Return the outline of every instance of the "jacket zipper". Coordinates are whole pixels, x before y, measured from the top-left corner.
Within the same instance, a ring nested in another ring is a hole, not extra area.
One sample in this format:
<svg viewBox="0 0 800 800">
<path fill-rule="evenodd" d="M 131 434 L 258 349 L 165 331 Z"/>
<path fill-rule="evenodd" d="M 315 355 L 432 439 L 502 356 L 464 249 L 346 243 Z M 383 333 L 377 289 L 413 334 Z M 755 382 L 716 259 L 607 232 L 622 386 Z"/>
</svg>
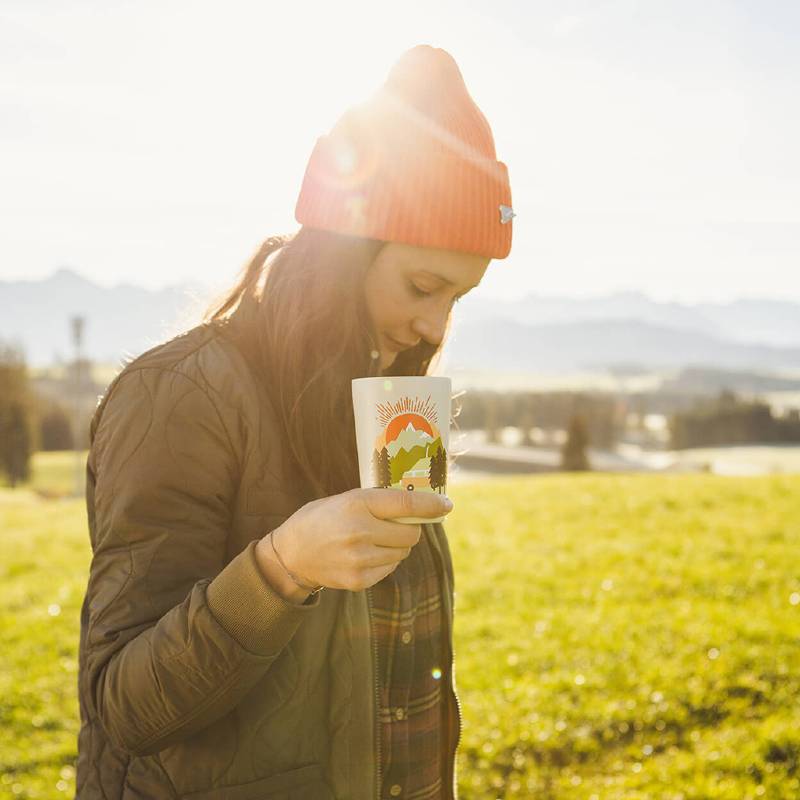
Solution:
<svg viewBox="0 0 800 800">
<path fill-rule="evenodd" d="M 457 783 L 457 777 L 455 765 L 457 756 L 457 750 L 460 742 L 462 730 L 461 713 L 461 708 L 460 701 L 455 689 L 452 685 L 453 681 L 453 667 L 455 658 L 454 649 L 451 649 L 450 684 L 448 688 L 452 693 L 456 705 L 457 715 L 457 733 L 455 743 L 452 749 L 453 753 L 452 760 L 452 784 L 453 798 L 458 798 Z"/>
<path fill-rule="evenodd" d="M 457 736 L 455 744 L 457 748 L 460 743 L 462 730 L 461 715 L 461 707 L 458 695 L 454 686 L 452 686 L 455 657 L 454 647 L 451 647 L 451 663 L 450 667 L 451 673 L 451 687 L 454 699 L 455 699 L 458 713 L 457 720 Z M 450 640 L 452 641 L 453 636 L 451 631 Z"/>
<path fill-rule="evenodd" d="M 373 606 L 371 587 L 366 589 L 370 620 L 370 627 L 373 655 L 373 682 L 375 701 L 375 750 L 377 755 L 376 766 L 376 788 L 375 799 L 380 798 L 381 794 L 381 767 L 382 763 L 381 756 L 380 719 L 379 711 L 380 707 L 380 701 L 378 681 L 378 673 L 379 669 L 377 637 L 374 629 Z"/>
<path fill-rule="evenodd" d="M 456 708 L 456 719 L 457 725 L 455 742 L 447 749 L 453 753 L 450 766 L 452 771 L 452 796 L 454 800 L 458 797 L 456 768 L 455 767 L 458 746 L 460 742 L 462 731 L 462 718 L 460 701 L 453 684 L 453 676 L 455 657 L 453 641 L 453 629 L 449 624 L 451 620 L 447 620 L 448 626 L 448 643 L 450 647 L 450 663 L 448 692 L 452 694 Z M 447 585 L 448 573 L 444 557 L 441 552 L 437 552 L 441 567 L 444 584 L 444 590 L 448 591 Z M 451 598 L 451 616 L 454 616 L 455 597 Z"/>
<path fill-rule="evenodd" d="M 456 703 L 457 713 L 457 735 L 455 745 L 456 751 L 460 743 L 461 736 L 462 730 L 462 724 L 461 720 L 462 718 L 460 700 L 457 693 L 455 689 L 453 689 L 453 695 L 455 699 Z"/>
</svg>

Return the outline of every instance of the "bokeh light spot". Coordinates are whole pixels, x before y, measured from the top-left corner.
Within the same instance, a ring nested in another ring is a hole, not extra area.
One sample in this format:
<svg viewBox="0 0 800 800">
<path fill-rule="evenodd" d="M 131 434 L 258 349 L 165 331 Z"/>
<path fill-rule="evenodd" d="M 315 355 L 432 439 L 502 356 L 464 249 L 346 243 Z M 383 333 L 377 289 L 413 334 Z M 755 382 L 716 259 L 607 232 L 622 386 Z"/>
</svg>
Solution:
<svg viewBox="0 0 800 800">
<path fill-rule="evenodd" d="M 355 170 L 357 157 L 354 148 L 344 143 L 337 148 L 334 158 L 338 169 L 342 174 L 350 174 Z"/>
</svg>

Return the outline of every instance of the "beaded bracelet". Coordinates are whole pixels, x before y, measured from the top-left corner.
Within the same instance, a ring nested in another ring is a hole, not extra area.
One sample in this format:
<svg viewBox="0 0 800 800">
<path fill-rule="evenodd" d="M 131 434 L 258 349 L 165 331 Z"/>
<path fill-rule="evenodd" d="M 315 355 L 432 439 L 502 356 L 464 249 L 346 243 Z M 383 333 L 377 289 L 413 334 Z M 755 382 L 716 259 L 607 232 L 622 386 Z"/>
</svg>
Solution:
<svg viewBox="0 0 800 800">
<path fill-rule="evenodd" d="M 305 591 L 306 591 L 313 595 L 326 588 L 322 585 L 315 587 L 309 587 L 303 584 L 286 566 L 278 553 L 274 543 L 274 531 L 271 531 L 269 535 L 273 551 L 280 564 L 289 576 L 293 582 Z"/>
</svg>

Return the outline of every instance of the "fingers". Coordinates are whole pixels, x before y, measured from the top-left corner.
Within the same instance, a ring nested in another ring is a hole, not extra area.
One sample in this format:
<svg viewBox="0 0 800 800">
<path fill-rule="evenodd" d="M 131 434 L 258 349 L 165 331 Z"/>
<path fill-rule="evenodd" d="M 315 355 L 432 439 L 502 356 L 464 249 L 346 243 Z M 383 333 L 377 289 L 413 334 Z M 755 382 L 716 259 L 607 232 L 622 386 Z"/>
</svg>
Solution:
<svg viewBox="0 0 800 800">
<path fill-rule="evenodd" d="M 421 525 L 410 523 L 400 523 L 376 519 L 370 521 L 366 536 L 370 544 L 377 546 L 390 547 L 411 547 L 417 544 L 421 535 Z"/>
<path fill-rule="evenodd" d="M 364 588 L 371 586 L 383 579 L 396 569 L 400 562 L 397 562 L 390 566 L 383 566 L 367 570 L 364 580 Z"/>
<path fill-rule="evenodd" d="M 412 547 L 371 547 L 366 554 L 359 559 L 360 568 L 376 568 L 386 566 L 396 565 L 410 555 Z"/>
</svg>

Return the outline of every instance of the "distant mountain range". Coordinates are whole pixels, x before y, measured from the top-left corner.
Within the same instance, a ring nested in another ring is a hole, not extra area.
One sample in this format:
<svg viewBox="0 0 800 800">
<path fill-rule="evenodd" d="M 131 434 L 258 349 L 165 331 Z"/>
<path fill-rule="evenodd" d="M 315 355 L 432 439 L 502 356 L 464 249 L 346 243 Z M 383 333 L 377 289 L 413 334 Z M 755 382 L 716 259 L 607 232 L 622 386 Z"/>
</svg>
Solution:
<svg viewBox="0 0 800 800">
<path fill-rule="evenodd" d="M 557 325 L 616 320 L 636 321 L 654 326 L 695 332 L 726 341 L 782 347 L 800 346 L 800 303 L 780 300 L 760 299 L 742 299 L 729 303 L 703 303 L 690 305 L 672 302 L 657 302 L 638 292 L 620 292 L 603 296 L 584 298 L 528 295 L 513 301 L 486 300 L 474 294 L 467 295 L 456 307 L 465 320 L 477 321 L 498 317 L 528 325 Z"/>
<path fill-rule="evenodd" d="M 597 371 L 620 365 L 639 367 L 642 372 L 657 369 L 707 365 L 731 369 L 769 371 L 800 369 L 800 346 L 786 347 L 736 342 L 694 330 L 668 327 L 634 319 L 614 319 L 552 324 L 526 324 L 494 316 L 480 321 L 466 321 L 455 331 L 447 348 L 452 365 L 467 365 L 470 370 L 517 372 L 539 371 L 553 373 L 563 371 Z"/>
<path fill-rule="evenodd" d="M 23 346 L 29 363 L 42 366 L 73 358 L 74 354 L 70 324 L 70 317 L 81 315 L 87 319 L 84 328 L 84 353 L 94 361 L 116 363 L 127 355 L 135 355 L 198 321 L 201 313 L 201 304 L 198 299 L 206 290 L 199 286 L 176 286 L 154 292 L 131 284 L 122 284 L 109 288 L 97 285 L 70 269 L 62 268 L 45 280 L 0 282 L 0 340 L 17 342 Z"/>
<path fill-rule="evenodd" d="M 700 304 L 658 303 L 639 293 L 619 293 L 593 298 L 544 297 L 532 295 L 508 302 L 469 295 L 457 305 L 455 323 L 444 351 L 450 369 L 520 372 L 564 372 L 578 370 L 679 368 L 689 366 L 775 373 L 785 370 L 800 371 L 800 303 L 774 300 L 740 300 L 727 304 Z M 84 353 L 96 362 L 117 363 L 126 355 L 134 355 L 199 321 L 209 291 L 202 286 L 177 286 L 154 292 L 128 283 L 110 288 L 99 286 L 70 269 L 61 269 L 45 280 L 0 282 L 0 340 L 18 342 L 24 347 L 29 363 L 40 367 L 73 357 L 69 318 L 78 313 L 86 318 Z"/>
</svg>

